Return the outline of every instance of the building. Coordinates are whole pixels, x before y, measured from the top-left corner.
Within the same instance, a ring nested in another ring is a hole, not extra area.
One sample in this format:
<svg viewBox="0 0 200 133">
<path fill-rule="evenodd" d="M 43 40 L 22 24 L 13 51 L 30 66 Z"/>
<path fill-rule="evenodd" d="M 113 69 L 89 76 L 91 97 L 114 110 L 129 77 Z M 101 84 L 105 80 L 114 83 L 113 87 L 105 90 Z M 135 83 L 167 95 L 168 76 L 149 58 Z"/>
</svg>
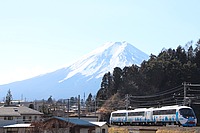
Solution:
<svg viewBox="0 0 200 133">
<path fill-rule="evenodd" d="M 42 130 L 43 129 L 45 133 L 49 133 L 54 131 L 58 131 L 64 133 L 108 133 L 108 124 L 107 126 L 106 122 L 90 122 L 85 120 L 74 118 L 69 118 L 57 117 L 53 117 L 43 122 Z"/>
<path fill-rule="evenodd" d="M 108 126 L 107 122 L 89 122 L 91 123 L 95 125 L 96 125 L 95 132 L 96 133 L 108 133 Z"/>
<path fill-rule="evenodd" d="M 81 117 L 75 116 L 69 116 L 69 118 L 75 118 L 84 120 L 88 121 L 92 122 L 91 121 L 95 122 L 99 121 L 99 120 L 98 116 L 79 116 Z"/>
<path fill-rule="evenodd" d="M 14 106 L 10 105 L 12 106 L 1 106 L 0 109 L 0 122 L 3 123 L 7 123 L 11 124 L 10 123 L 14 124 L 21 123 L 30 123 L 36 121 L 40 121 L 42 119 L 43 113 L 40 112 L 24 106 Z"/>
<path fill-rule="evenodd" d="M 14 124 L 12 125 L 4 126 L 2 130 L 3 133 L 32 133 L 34 127 L 31 126 L 31 124 Z"/>
</svg>

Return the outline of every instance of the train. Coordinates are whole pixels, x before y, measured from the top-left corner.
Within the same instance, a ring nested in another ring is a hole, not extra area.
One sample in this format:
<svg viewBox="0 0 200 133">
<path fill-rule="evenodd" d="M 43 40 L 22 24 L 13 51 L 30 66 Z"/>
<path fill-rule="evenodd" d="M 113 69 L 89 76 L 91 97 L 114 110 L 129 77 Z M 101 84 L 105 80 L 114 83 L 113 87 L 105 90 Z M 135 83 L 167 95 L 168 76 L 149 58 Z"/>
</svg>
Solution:
<svg viewBox="0 0 200 133">
<path fill-rule="evenodd" d="M 158 108 L 138 108 L 131 110 L 119 110 L 111 112 L 110 119 L 110 121 L 109 119 L 111 125 L 163 125 L 175 125 L 187 127 L 191 127 L 196 126 L 197 122 L 197 119 L 193 110 L 191 107 L 185 106 L 173 105 L 175 106 L 165 106 Z"/>
</svg>

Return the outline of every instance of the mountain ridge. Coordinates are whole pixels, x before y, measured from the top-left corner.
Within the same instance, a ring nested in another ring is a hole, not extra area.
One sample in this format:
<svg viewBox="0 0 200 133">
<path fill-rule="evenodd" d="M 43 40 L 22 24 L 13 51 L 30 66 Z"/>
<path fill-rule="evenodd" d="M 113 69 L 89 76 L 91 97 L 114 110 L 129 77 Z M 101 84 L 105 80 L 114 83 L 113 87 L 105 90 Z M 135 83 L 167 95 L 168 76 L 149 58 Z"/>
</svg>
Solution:
<svg viewBox="0 0 200 133">
<path fill-rule="evenodd" d="M 48 98 L 51 95 L 56 98 L 65 98 L 67 97 L 85 93 L 85 91 L 87 95 L 89 92 L 96 93 L 100 87 L 101 79 L 106 72 L 111 71 L 116 67 L 121 67 L 129 66 L 133 64 L 139 65 L 144 60 L 148 59 L 148 55 L 136 48 L 132 45 L 126 42 L 108 42 L 100 47 L 85 55 L 74 63 L 63 68 L 44 74 L 28 79 L 11 83 L 4 85 L 0 85 L 0 87 L 4 92 L 4 97 L 6 94 L 5 90 L 11 89 L 13 96 L 17 96 L 19 100 L 20 94 L 21 91 L 21 95 L 25 95 L 32 99 L 44 98 Z M 1 96 L 2 92 L 0 95 Z"/>
</svg>

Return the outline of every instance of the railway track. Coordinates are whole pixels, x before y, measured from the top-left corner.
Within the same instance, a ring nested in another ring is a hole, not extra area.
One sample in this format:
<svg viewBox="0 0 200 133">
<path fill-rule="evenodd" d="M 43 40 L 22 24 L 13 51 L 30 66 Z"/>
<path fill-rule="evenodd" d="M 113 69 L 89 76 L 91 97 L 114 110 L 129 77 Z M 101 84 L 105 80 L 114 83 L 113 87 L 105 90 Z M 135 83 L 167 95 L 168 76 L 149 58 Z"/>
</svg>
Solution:
<svg viewBox="0 0 200 133">
<path fill-rule="evenodd" d="M 186 127 L 170 126 L 111 126 L 110 128 L 110 132 L 108 133 L 113 133 L 117 132 L 120 133 L 121 130 L 124 133 L 175 133 L 173 132 L 178 133 L 200 133 L 200 127 L 196 126 L 198 127 Z"/>
</svg>

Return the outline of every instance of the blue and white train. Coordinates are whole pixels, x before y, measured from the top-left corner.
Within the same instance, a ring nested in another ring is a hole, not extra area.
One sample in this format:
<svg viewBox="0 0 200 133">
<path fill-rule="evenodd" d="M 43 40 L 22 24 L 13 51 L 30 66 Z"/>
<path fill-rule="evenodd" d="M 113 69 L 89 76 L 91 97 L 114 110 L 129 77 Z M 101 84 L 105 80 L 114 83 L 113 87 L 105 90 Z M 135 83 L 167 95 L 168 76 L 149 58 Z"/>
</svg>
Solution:
<svg viewBox="0 0 200 133">
<path fill-rule="evenodd" d="M 123 125 L 169 125 L 190 126 L 188 127 L 196 126 L 197 122 L 197 119 L 194 112 L 192 108 L 187 106 L 180 106 L 177 105 L 173 106 L 166 106 L 159 108 L 140 108 L 132 110 L 120 110 L 112 112 L 110 118 L 110 124 Z"/>
</svg>

